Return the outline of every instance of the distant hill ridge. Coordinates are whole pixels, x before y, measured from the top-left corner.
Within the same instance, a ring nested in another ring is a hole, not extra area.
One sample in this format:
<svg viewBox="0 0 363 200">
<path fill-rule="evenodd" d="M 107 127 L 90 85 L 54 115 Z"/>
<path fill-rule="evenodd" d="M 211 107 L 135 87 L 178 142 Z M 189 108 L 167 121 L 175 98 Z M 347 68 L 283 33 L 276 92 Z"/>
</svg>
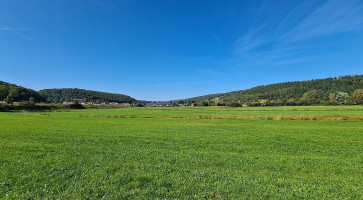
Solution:
<svg viewBox="0 0 363 200">
<path fill-rule="evenodd" d="M 24 101 L 28 101 L 30 97 L 33 97 L 35 101 L 40 102 L 44 102 L 45 100 L 45 98 L 40 95 L 37 91 L 13 84 L 8 83 L 6 82 L 0 81 L 0 101 L 2 101 L 9 97 L 10 98 L 14 101 L 19 102 Z"/>
<path fill-rule="evenodd" d="M 224 93 L 213 94 L 184 99 L 184 101 L 191 101 L 199 103 L 205 101 L 211 101 L 217 98 L 222 101 L 227 102 L 235 101 L 246 102 L 257 101 L 262 99 L 269 100 L 285 100 L 289 99 L 300 98 L 305 93 L 312 90 L 320 90 L 323 92 L 324 98 L 328 98 L 329 94 L 337 91 L 349 93 L 347 94 L 351 95 L 357 89 L 363 89 L 363 75 L 352 75 L 350 76 L 342 76 L 338 77 L 303 81 L 285 82 L 259 86 L 244 90 L 235 91 Z"/>
<path fill-rule="evenodd" d="M 285 101 L 294 100 L 295 102 L 299 99 L 310 98 L 318 98 L 320 102 L 335 98 L 338 93 L 341 92 L 351 96 L 356 89 L 363 89 L 363 75 L 352 75 L 350 76 L 343 76 L 331 78 L 319 79 L 304 81 L 285 82 L 259 86 L 244 90 L 235 91 L 224 93 L 206 95 L 185 99 L 180 101 L 201 103 L 214 101 L 214 103 L 222 102 L 226 103 L 231 102 L 246 103 L 257 102 L 262 100 L 275 101 Z M 14 102 L 28 101 L 30 97 L 34 98 L 36 102 L 61 103 L 65 101 L 69 102 L 75 99 L 83 99 L 87 102 L 93 102 L 97 103 L 102 102 L 133 103 L 138 102 L 137 100 L 127 95 L 95 91 L 75 88 L 46 89 L 37 91 L 13 84 L 1 81 L 0 82 L 0 101 L 11 98 Z M 280 105 L 291 105 L 284 103 Z M 306 93 L 310 91 L 307 95 Z"/>
<path fill-rule="evenodd" d="M 28 101 L 30 97 L 34 98 L 35 102 L 61 103 L 64 101 L 72 101 L 75 99 L 83 99 L 87 102 L 105 102 L 128 103 L 132 103 L 137 102 L 137 100 L 127 95 L 111 93 L 103 92 L 74 88 L 48 89 L 37 91 L 20 86 L 2 81 L 0 81 L 0 101 L 3 101 L 7 99 L 11 98 L 11 101 L 16 102 Z"/>
<path fill-rule="evenodd" d="M 64 101 L 68 101 L 66 102 L 72 101 L 75 99 L 83 99 L 87 102 L 97 102 L 95 103 L 104 102 L 129 103 L 132 103 L 137 101 L 137 100 L 129 96 L 121 94 L 102 92 L 82 89 L 74 88 L 62 88 L 58 89 L 48 89 L 40 90 L 39 93 L 41 96 L 45 97 L 47 102 L 52 103 L 61 103 Z"/>
</svg>

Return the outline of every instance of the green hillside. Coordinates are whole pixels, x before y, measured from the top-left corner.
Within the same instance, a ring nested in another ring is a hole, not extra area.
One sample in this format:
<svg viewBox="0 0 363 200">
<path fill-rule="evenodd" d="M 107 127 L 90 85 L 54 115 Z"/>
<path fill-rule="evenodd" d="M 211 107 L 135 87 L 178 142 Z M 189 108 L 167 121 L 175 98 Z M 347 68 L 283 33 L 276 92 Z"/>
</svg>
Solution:
<svg viewBox="0 0 363 200">
<path fill-rule="evenodd" d="M 50 103 L 61 103 L 64 101 L 73 101 L 73 99 L 83 99 L 87 102 L 109 102 L 126 103 L 130 103 L 135 102 L 137 101 L 133 98 L 129 96 L 121 94 L 110 93 L 94 91 L 82 89 L 72 88 L 63 88 L 61 89 L 48 89 L 40 90 L 39 93 L 46 98 L 46 101 Z"/>
<path fill-rule="evenodd" d="M 33 97 L 36 102 L 40 102 L 45 101 L 45 98 L 44 98 L 36 91 L 26 88 L 13 84 L 8 83 L 6 82 L 0 81 L 0 101 L 2 101 L 8 98 L 15 102 L 28 101 L 30 97 Z"/>
<path fill-rule="evenodd" d="M 352 95 L 356 89 L 363 89 L 363 75 L 355 75 L 353 76 L 344 76 L 332 78 L 320 79 L 305 81 L 300 81 L 279 83 L 267 85 L 258 86 L 250 89 L 230 92 L 225 93 L 213 94 L 201 96 L 185 99 L 185 101 L 191 101 L 199 103 L 205 101 L 212 101 L 217 99 L 224 102 L 229 102 L 238 101 L 242 103 L 249 103 L 258 101 L 262 100 L 275 101 L 286 101 L 294 99 L 302 98 L 305 93 L 312 91 L 320 95 L 320 100 L 328 101 L 331 94 L 336 94 L 339 92 L 343 92 Z"/>
</svg>

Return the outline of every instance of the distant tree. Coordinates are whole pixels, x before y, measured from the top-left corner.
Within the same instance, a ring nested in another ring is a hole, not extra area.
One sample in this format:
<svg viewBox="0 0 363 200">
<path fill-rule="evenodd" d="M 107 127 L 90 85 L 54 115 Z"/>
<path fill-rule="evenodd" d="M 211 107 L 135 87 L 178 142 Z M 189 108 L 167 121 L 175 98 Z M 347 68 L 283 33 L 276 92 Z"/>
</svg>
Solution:
<svg viewBox="0 0 363 200">
<path fill-rule="evenodd" d="M 9 91 L 8 98 L 9 96 L 13 98 L 14 100 L 20 96 L 20 88 L 18 87 L 13 87 L 10 89 L 10 93 Z"/>
<path fill-rule="evenodd" d="M 254 102 L 250 102 L 249 106 L 253 107 L 257 107 L 261 106 L 260 102 L 258 102 L 252 101 Z"/>
<path fill-rule="evenodd" d="M 201 101 L 201 106 L 209 106 L 209 105 L 208 101 L 203 101 L 202 103 Z"/>
<path fill-rule="evenodd" d="M 225 105 L 222 100 L 218 97 L 214 99 L 213 100 L 213 106 L 224 106 Z"/>
<path fill-rule="evenodd" d="M 29 101 L 29 105 L 35 106 L 35 101 L 34 97 L 30 97 L 28 103 Z"/>
<path fill-rule="evenodd" d="M 10 90 L 10 91 L 6 99 L 5 100 L 6 103 L 12 105 L 13 105 L 13 104 L 16 98 L 17 99 L 20 95 L 20 88 L 18 87 L 12 87 Z"/>
<path fill-rule="evenodd" d="M 355 103 L 359 104 L 363 104 L 363 89 L 358 89 L 356 90 L 355 90 L 353 94 L 353 98 L 355 102 Z"/>
<path fill-rule="evenodd" d="M 322 101 L 323 97 L 323 91 L 321 90 L 311 90 L 309 91 L 304 93 L 302 96 L 301 100 L 302 104 L 310 105 L 313 104 L 318 104 Z"/>
<path fill-rule="evenodd" d="M 354 98 L 351 96 L 346 96 L 345 99 L 345 104 L 348 105 L 354 105 L 355 103 Z"/>
<path fill-rule="evenodd" d="M 344 104 L 345 102 L 345 100 L 348 95 L 348 94 L 344 92 L 340 92 L 335 96 L 335 100 L 340 104 Z"/>
<path fill-rule="evenodd" d="M 145 104 L 138 102 L 133 104 L 132 103 L 132 107 L 145 107 Z"/>
<path fill-rule="evenodd" d="M 333 93 L 330 93 L 326 99 L 326 101 L 324 101 L 324 105 L 338 105 L 338 103 L 335 98 L 336 97 L 336 93 L 335 92 L 331 92 Z"/>
<path fill-rule="evenodd" d="M 19 106 L 23 108 L 21 109 L 32 110 L 35 108 L 35 100 L 32 96 L 31 98 L 30 96 L 29 101 L 24 101 L 20 102 Z"/>
<path fill-rule="evenodd" d="M 2 101 L 8 96 L 9 90 L 8 92 L 8 87 L 4 85 L 0 85 L 0 101 Z"/>
<path fill-rule="evenodd" d="M 286 103 L 285 104 L 289 106 L 295 106 L 297 104 L 297 100 L 295 99 L 290 99 L 286 100 Z"/>
<path fill-rule="evenodd" d="M 229 107 L 241 107 L 242 106 L 239 102 L 235 101 L 233 101 L 227 104 Z"/>
<path fill-rule="evenodd" d="M 330 93 L 328 97 L 329 101 L 332 102 L 336 102 L 335 98 L 336 94 L 337 93 Z"/>
<path fill-rule="evenodd" d="M 14 98 L 13 97 L 9 95 L 5 100 L 6 103 L 11 105 L 12 106 L 14 102 Z"/>
<path fill-rule="evenodd" d="M 261 99 L 260 101 L 259 99 L 260 106 L 267 106 L 265 105 L 269 102 L 267 100 Z"/>
</svg>

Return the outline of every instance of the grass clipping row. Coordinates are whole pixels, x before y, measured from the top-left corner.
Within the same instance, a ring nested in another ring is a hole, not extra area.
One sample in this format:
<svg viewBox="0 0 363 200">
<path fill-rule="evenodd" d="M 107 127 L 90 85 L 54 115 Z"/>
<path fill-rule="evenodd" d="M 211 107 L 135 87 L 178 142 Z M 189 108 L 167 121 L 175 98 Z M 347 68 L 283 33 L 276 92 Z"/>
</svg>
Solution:
<svg viewBox="0 0 363 200">
<path fill-rule="evenodd" d="M 342 115 L 324 116 L 292 116 L 286 117 L 280 116 L 270 117 L 272 116 L 266 117 L 243 116 L 229 116 L 225 117 L 217 116 L 205 116 L 201 115 L 195 116 L 151 116 L 129 115 L 80 115 L 80 117 L 101 118 L 140 118 L 145 119 L 149 118 L 156 119 L 209 119 L 232 120 L 277 120 L 275 121 L 282 120 L 298 120 L 305 121 L 303 120 L 312 121 L 322 120 L 337 121 L 363 121 L 363 116 L 346 116 Z"/>
</svg>

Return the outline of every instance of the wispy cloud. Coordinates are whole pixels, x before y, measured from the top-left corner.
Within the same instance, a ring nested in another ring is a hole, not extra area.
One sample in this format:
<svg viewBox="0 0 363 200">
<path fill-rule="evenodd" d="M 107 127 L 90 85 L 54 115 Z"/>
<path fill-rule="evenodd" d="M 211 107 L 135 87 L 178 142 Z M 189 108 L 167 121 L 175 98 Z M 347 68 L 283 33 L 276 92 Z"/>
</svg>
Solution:
<svg viewBox="0 0 363 200">
<path fill-rule="evenodd" d="M 223 46 L 223 43 L 217 33 L 213 31 L 211 31 L 211 34 L 213 38 L 219 46 Z"/>
<path fill-rule="evenodd" d="M 255 14 L 255 18 L 251 20 L 251 27 L 235 42 L 234 55 L 228 61 L 238 63 L 238 67 L 245 66 L 252 66 L 261 65 L 265 66 L 286 65 L 301 62 L 312 59 L 305 55 L 316 45 L 325 45 L 323 42 L 319 44 L 316 43 L 310 46 L 301 46 L 300 42 L 304 40 L 318 38 L 349 31 L 359 30 L 363 29 L 363 1 L 359 0 L 352 0 L 348 1 L 340 0 L 331 0 L 324 3 L 313 1 L 303 1 L 296 3 L 290 5 L 289 11 L 281 16 L 281 6 L 286 6 L 280 2 L 276 4 L 268 5 L 264 1 L 258 8 Z"/>
<path fill-rule="evenodd" d="M 20 36 L 29 40 L 33 40 L 34 39 L 26 35 L 19 32 L 19 31 L 26 30 L 31 30 L 29 29 L 13 28 L 0 28 L 0 30 L 13 32 L 14 33 Z"/>
<path fill-rule="evenodd" d="M 319 8 L 315 10 L 308 16 L 304 19 L 282 38 L 289 38 L 293 41 L 306 39 L 316 37 L 334 34 L 342 32 L 354 30 L 358 29 L 363 28 L 363 2 L 360 0 L 351 0 L 347 1 L 341 0 L 331 0 Z"/>
</svg>

